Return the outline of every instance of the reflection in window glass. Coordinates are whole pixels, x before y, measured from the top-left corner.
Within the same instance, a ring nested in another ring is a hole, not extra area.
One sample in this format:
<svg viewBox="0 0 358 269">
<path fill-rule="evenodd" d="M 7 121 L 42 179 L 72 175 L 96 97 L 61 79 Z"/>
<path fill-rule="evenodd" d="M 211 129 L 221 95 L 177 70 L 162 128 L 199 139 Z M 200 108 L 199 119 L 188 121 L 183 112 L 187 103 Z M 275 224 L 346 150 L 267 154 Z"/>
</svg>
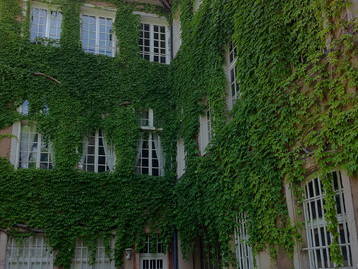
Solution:
<svg viewBox="0 0 358 269">
<path fill-rule="evenodd" d="M 110 18 L 92 16 L 86 15 L 81 15 L 81 41 L 83 50 L 88 53 L 105 55 L 110 56 L 114 56 L 115 51 L 115 47 L 113 37 L 113 20 Z"/>
</svg>

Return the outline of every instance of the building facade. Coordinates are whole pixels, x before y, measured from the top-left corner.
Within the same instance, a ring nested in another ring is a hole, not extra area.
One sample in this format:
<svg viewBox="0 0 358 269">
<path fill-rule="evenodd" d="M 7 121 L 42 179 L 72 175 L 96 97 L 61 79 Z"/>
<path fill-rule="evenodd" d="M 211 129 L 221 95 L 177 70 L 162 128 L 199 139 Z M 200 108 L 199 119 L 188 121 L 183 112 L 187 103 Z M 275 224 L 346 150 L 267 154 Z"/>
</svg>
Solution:
<svg viewBox="0 0 358 269">
<path fill-rule="evenodd" d="M 242 269 L 280 269 L 358 268 L 358 178 L 355 170 L 357 129 L 357 88 L 356 79 L 347 73 L 356 74 L 357 56 L 353 48 L 345 50 L 344 35 L 356 37 L 355 25 L 358 14 L 358 2 L 354 0 L 336 15 L 327 19 L 334 25 L 343 22 L 349 25 L 336 27 L 326 36 L 327 50 L 351 53 L 346 60 L 352 68 L 338 71 L 333 60 L 327 64 L 331 77 L 343 77 L 343 94 L 331 97 L 338 99 L 351 98 L 346 107 L 336 105 L 354 131 L 348 146 L 326 142 L 325 152 L 352 152 L 337 163 L 331 155 L 320 158 L 317 144 L 305 142 L 305 138 L 282 142 L 284 149 L 260 151 L 260 141 L 251 144 L 250 137 L 263 138 L 273 136 L 272 144 L 277 145 L 276 132 L 257 135 L 255 123 L 265 117 L 265 112 L 260 112 L 261 98 L 270 103 L 270 93 L 250 97 L 247 89 L 260 87 L 251 83 L 267 79 L 256 70 L 275 69 L 276 65 L 261 66 L 254 56 L 244 58 L 242 38 L 250 34 L 225 18 L 234 18 L 244 25 L 233 1 L 183 1 L 171 2 L 167 0 L 99 1 L 84 1 L 0 0 L 0 33 L 4 35 L 4 42 L 0 46 L 1 91 L 0 150 L 3 190 L 11 192 L 2 200 L 4 217 L 0 229 L 0 269 L 63 269 L 185 269 L 234 267 Z M 299 121 L 306 116 L 290 108 L 298 103 L 284 103 L 282 98 L 266 122 L 281 114 L 297 113 L 293 127 L 314 133 L 322 127 L 314 124 L 311 129 Z M 274 183 L 261 181 L 256 185 L 242 179 L 246 164 L 255 168 L 261 171 L 251 177 L 259 179 L 266 165 L 282 171 L 268 176 Z M 249 197 L 255 188 L 253 204 L 262 198 L 263 211 L 256 205 L 246 207 L 231 201 L 243 196 L 241 188 L 247 188 Z M 129 180 L 136 180 L 139 186 L 121 200 L 114 184 L 117 177 L 125 187 Z M 291 73 L 306 63 L 304 73 L 313 70 L 311 61 L 305 58 L 311 48 L 307 46 L 300 51 L 301 63 L 289 68 Z M 284 157 L 278 157 L 282 152 L 299 162 L 301 174 L 293 176 Z M 79 203 L 73 207 L 57 198 L 55 184 L 64 187 L 71 203 Z M 265 228 L 256 232 L 260 215 L 275 227 L 265 236 Z M 271 184 L 278 197 L 268 201 L 260 191 L 265 188 Z M 310 92 L 311 84 L 300 84 L 299 78 L 290 80 L 285 78 L 304 92 Z M 77 184 L 79 190 L 72 190 L 66 179 L 77 176 L 84 181 Z M 269 47 L 258 42 L 257 50 L 269 48 L 267 54 L 276 55 L 277 43 Z M 250 67 L 256 77 L 248 84 L 242 71 Z M 25 198 L 10 191 L 27 186 L 31 190 Z M 342 137 L 346 125 L 336 125 L 329 131 Z M 27 179 L 8 188 L 5 181 L 22 177 Z M 306 20 L 299 16 L 282 24 L 292 26 Z M 66 241 L 66 234 L 56 233 L 57 227 L 67 227 L 71 238 Z M 41 215 L 41 207 L 49 207 L 44 215 L 27 220 L 27 213 Z M 255 98 L 258 106 L 246 109 L 246 99 Z M 329 97 L 318 100 L 317 106 L 323 111 Z M 220 43 L 207 44 L 211 32 Z M 69 218 L 69 224 L 64 224 L 69 213 L 79 214 L 78 219 Z M 134 229 L 121 234 L 118 230 L 132 225 Z M 265 159 L 276 159 L 261 166 L 255 163 Z M 98 218 L 90 213 L 93 202 L 93 212 L 105 211 Z M 231 198 L 219 195 L 225 187 Z M 59 219 L 43 220 L 57 212 Z M 281 204 L 272 213 L 268 212 L 279 200 Z M 268 78 L 268 85 L 276 85 L 276 78 Z M 161 189 L 162 178 L 171 183 Z M 153 190 L 145 184 L 151 181 L 156 182 Z M 222 4 L 224 10 L 209 13 Z M 258 10 L 257 17 L 270 17 Z M 55 257 L 72 257 L 64 262 Z M 123 241 L 133 243 L 118 247 Z M 249 155 L 241 154 L 243 146 Z M 48 227 L 57 221 L 60 226 Z M 89 200 L 91 195 L 101 201 Z M 4 163 L 10 163 L 13 170 L 9 169 Z M 182 193 L 191 188 L 194 193 Z M 187 62 L 190 55 L 195 62 Z M 49 191 L 42 197 L 41 190 Z M 235 145 L 236 136 L 241 142 Z M 247 145 L 241 140 L 247 137 Z M 265 131 L 275 128 L 271 125 Z"/>
</svg>

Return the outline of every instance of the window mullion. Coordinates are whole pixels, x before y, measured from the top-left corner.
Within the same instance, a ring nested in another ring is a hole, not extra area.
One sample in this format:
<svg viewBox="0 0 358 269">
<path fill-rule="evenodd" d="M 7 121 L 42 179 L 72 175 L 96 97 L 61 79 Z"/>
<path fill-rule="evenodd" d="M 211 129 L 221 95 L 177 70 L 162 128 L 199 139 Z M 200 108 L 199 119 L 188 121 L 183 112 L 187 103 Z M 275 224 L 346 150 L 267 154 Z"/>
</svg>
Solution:
<svg viewBox="0 0 358 269">
<path fill-rule="evenodd" d="M 20 159 L 21 149 L 21 142 L 22 128 L 23 126 L 21 122 L 20 121 L 20 125 L 17 131 L 17 135 L 16 133 L 18 139 L 16 141 L 16 154 L 17 152 L 16 157 L 15 164 L 16 168 L 19 168 Z"/>
<path fill-rule="evenodd" d="M 50 31 L 50 18 L 51 18 L 50 14 L 50 10 L 46 10 L 46 24 L 45 37 L 48 38 L 49 38 L 50 34 L 49 35 Z"/>
<path fill-rule="evenodd" d="M 99 17 L 95 16 L 96 28 L 96 32 L 95 37 L 96 35 L 95 47 L 96 45 L 95 52 L 97 54 L 99 54 L 99 40 L 100 36 L 99 29 L 100 28 L 99 25 Z"/>
<path fill-rule="evenodd" d="M 171 55 L 172 51 L 171 50 L 170 41 L 173 37 L 170 34 L 169 27 L 165 26 L 166 40 L 166 64 L 169 64 L 171 60 Z"/>
<path fill-rule="evenodd" d="M 42 137 L 40 133 L 38 133 L 37 147 L 37 151 L 36 156 L 37 154 L 36 164 L 36 168 L 40 168 L 40 163 L 41 151 L 42 141 Z"/>
<path fill-rule="evenodd" d="M 149 24 L 150 38 L 150 61 L 154 61 L 154 26 L 151 24 Z"/>
</svg>

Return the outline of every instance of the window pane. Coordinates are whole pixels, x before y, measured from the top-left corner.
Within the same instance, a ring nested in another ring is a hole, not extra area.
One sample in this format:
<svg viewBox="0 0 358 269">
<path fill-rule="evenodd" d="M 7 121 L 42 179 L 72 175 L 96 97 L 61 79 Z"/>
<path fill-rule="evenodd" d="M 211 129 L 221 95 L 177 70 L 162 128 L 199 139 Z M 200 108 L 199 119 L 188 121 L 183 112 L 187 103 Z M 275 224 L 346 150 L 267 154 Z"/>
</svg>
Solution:
<svg viewBox="0 0 358 269">
<path fill-rule="evenodd" d="M 39 38 L 44 38 L 46 37 L 46 33 L 47 15 L 47 10 L 45 9 L 36 8 L 32 8 L 31 13 L 31 18 L 30 37 L 30 41 L 34 41 Z"/>
<path fill-rule="evenodd" d="M 140 36 L 139 40 L 140 54 L 142 58 L 149 60 L 154 62 L 167 63 L 167 48 L 166 31 L 166 27 L 162 26 L 146 24 L 140 24 Z"/>
<path fill-rule="evenodd" d="M 50 25 L 49 38 L 52 39 L 59 40 L 60 38 L 61 32 L 62 18 L 62 14 L 59 12 L 55 11 L 51 11 L 50 14 Z"/>
<path fill-rule="evenodd" d="M 91 134 L 84 142 L 83 146 L 84 150 L 84 154 L 82 158 L 82 169 L 86 171 L 97 172 L 104 172 L 109 170 L 113 170 L 114 166 L 114 157 L 115 153 L 112 145 L 108 145 L 103 134 L 103 130 L 99 130 Z"/>
<path fill-rule="evenodd" d="M 96 51 L 95 43 L 96 37 L 96 19 L 94 16 L 82 15 L 81 18 L 81 37 L 82 47 L 85 52 L 91 53 L 95 53 Z"/>
</svg>

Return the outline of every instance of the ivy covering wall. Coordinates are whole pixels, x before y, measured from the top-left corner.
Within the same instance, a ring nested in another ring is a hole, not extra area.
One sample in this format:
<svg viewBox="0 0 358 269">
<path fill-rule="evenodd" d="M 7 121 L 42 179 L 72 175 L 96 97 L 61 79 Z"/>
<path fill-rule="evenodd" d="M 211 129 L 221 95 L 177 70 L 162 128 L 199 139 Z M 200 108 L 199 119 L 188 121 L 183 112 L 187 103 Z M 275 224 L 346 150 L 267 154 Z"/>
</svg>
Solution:
<svg viewBox="0 0 358 269">
<path fill-rule="evenodd" d="M 169 241 L 173 231 L 178 229 L 184 250 L 187 254 L 198 240 L 203 241 L 207 255 L 214 256 L 219 252 L 224 263 L 232 261 L 231 244 L 236 216 L 241 213 L 246 215 L 251 246 L 257 251 L 269 249 L 274 257 L 280 247 L 292 251 L 300 226 L 289 222 L 284 193 L 284 182 L 290 183 L 299 201 L 308 172 L 303 166 L 308 162 L 314 164 L 316 175 L 324 175 L 333 169 L 342 169 L 355 174 L 358 168 L 358 134 L 356 21 L 347 19 L 348 1 L 292 0 L 285 1 L 203 0 L 198 11 L 193 13 L 193 0 L 175 1 L 171 15 L 180 13 L 182 46 L 171 66 L 150 63 L 140 58 L 137 44 L 139 20 L 132 12 L 138 8 L 161 14 L 165 12 L 151 6 L 127 4 L 118 0 L 109 1 L 117 7 L 115 29 L 120 51 L 115 58 L 85 54 L 80 47 L 80 6 L 84 1 L 60 0 L 51 2 L 61 7 L 64 17 L 60 47 L 32 44 L 28 41 L 29 16 L 21 16 L 20 1 L 0 0 L 0 129 L 22 120 L 34 122 L 41 133 L 54 144 L 56 168 L 52 171 L 24 169 L 15 171 L 5 159 L 0 161 L 0 227 L 18 235 L 17 223 L 43 230 L 56 253 L 56 264 L 68 268 L 71 262 L 76 238 L 83 238 L 93 249 L 98 236 L 108 240 L 116 233 L 115 259 L 120 264 L 124 248 L 137 246 L 143 239 L 145 227 L 151 227 Z M 150 107 L 154 109 L 156 126 L 162 128 L 161 137 L 166 158 L 165 177 L 138 176 L 134 171 L 138 135 L 137 110 Z M 96 174 L 77 171 L 83 137 L 99 128 L 104 129 L 115 146 L 117 157 L 116 170 L 112 173 Z M 232 40 L 236 45 L 238 52 L 237 74 L 240 88 L 240 96 L 231 112 L 226 107 L 227 82 L 224 71 L 226 49 Z M 200 115 L 208 106 L 213 116 L 214 136 L 205 156 L 200 156 L 197 140 Z M 340 263 L 334 201 L 332 193 L 327 195 L 326 208 L 330 230 L 335 236 L 331 248 L 333 261 Z M 177 138 L 184 138 L 186 155 L 186 173 L 177 183 L 175 177 L 175 148 Z M 25 100 L 29 100 L 31 107 L 29 116 L 22 116 L 15 110 Z M 61 84 L 34 75 L 38 71 L 56 78 Z M 49 109 L 49 114 L 39 113 L 45 104 Z M 329 189 L 330 179 L 325 177 L 325 189 Z"/>
<path fill-rule="evenodd" d="M 41 230 L 45 233 L 50 245 L 56 252 L 56 264 L 68 268 L 73 257 L 76 239 L 82 239 L 94 251 L 97 238 L 104 238 L 108 245 L 110 238 L 116 235 L 115 257 L 117 264 L 121 263 L 124 249 L 141 244 L 145 238 L 145 226 L 160 232 L 164 240 L 171 238 L 174 229 L 173 218 L 174 205 L 173 190 L 175 181 L 174 164 L 175 142 L 172 138 L 172 121 L 174 103 L 170 99 L 171 90 L 168 77 L 169 66 L 149 62 L 139 57 L 139 17 L 131 13 L 139 8 L 152 12 L 163 13 L 158 7 L 126 5 L 120 1 L 111 1 L 117 10 L 114 26 L 119 45 L 119 52 L 115 58 L 84 53 L 80 46 L 80 6 L 85 2 L 64 0 L 52 1 L 52 5 L 60 6 L 63 17 L 60 46 L 33 44 L 29 42 L 29 14 L 22 16 L 20 1 L 0 0 L 0 7 L 0 89 L 0 130 L 20 120 L 36 125 L 39 132 L 53 144 L 55 155 L 55 169 L 50 171 L 35 169 L 23 169 L 15 170 L 6 165 L 7 160 L 1 160 L 1 213 L 0 226 L 14 235 L 21 236 L 17 224 L 26 225 L 29 229 Z M 165 177 L 136 176 L 135 170 L 139 133 L 138 111 L 147 108 L 154 109 L 155 126 L 163 129 L 160 134 L 166 159 Z M 83 139 L 97 129 L 102 129 L 111 143 L 115 145 L 117 169 L 113 172 L 97 174 L 77 170 L 81 156 Z M 21 115 L 16 111 L 25 99 L 30 102 L 30 112 L 28 116 Z M 55 78 L 59 83 L 34 74 L 39 72 Z M 49 113 L 40 113 L 46 105 Z M 32 6 L 28 1 L 28 12 Z"/>
<path fill-rule="evenodd" d="M 183 42 L 179 55 L 172 65 L 173 88 L 176 98 L 179 132 L 185 141 L 187 166 L 186 173 L 176 186 L 178 201 L 177 225 L 182 241 L 188 246 L 200 237 L 212 259 L 223 253 L 223 262 L 230 262 L 230 244 L 235 226 L 235 217 L 241 214 L 246 215 L 250 244 L 257 251 L 268 250 L 274 258 L 280 248 L 292 253 L 295 241 L 299 239 L 301 223 L 290 223 L 284 193 L 284 182 L 290 184 L 298 201 L 302 198 L 303 185 L 309 175 L 323 176 L 326 190 L 332 190 L 331 178 L 325 175 L 333 169 L 342 169 L 352 174 L 357 172 L 358 165 L 357 136 L 357 44 L 356 40 L 357 22 L 349 17 L 350 2 L 346 1 L 297 0 L 283 1 L 226 1 L 214 0 L 202 2 L 197 12 L 193 13 L 193 1 L 183 0 L 178 3 L 177 10 L 180 14 Z M 237 73 L 240 95 L 232 111 L 228 111 L 225 102 L 228 88 L 224 72 L 225 56 L 231 41 L 237 46 Z M 200 115 L 208 107 L 211 111 L 215 135 L 204 157 L 200 156 L 196 139 Z M 325 207 L 328 229 L 334 236 L 331 251 L 332 260 L 338 264 L 342 262 L 339 247 L 334 192 L 327 192 Z M 207 106 L 198 106 L 207 100 Z M 306 169 L 308 163 L 313 172 Z"/>
</svg>

